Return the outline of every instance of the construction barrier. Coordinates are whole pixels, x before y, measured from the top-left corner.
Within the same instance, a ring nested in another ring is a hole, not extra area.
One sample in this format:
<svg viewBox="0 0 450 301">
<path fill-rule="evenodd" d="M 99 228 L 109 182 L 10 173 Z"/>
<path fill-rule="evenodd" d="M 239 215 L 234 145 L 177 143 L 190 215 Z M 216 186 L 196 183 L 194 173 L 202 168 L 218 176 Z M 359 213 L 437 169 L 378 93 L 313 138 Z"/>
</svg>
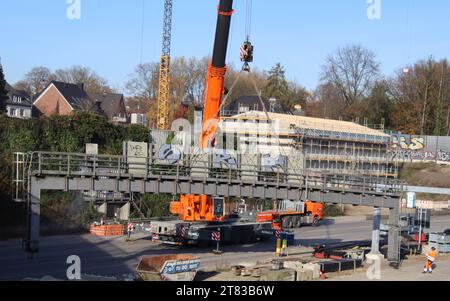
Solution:
<svg viewBox="0 0 450 301">
<path fill-rule="evenodd" d="M 93 224 L 90 228 L 90 233 L 97 236 L 103 236 L 107 237 L 116 236 L 121 236 L 125 234 L 125 225 L 118 224 L 110 225 L 103 225 L 101 226 Z"/>
</svg>

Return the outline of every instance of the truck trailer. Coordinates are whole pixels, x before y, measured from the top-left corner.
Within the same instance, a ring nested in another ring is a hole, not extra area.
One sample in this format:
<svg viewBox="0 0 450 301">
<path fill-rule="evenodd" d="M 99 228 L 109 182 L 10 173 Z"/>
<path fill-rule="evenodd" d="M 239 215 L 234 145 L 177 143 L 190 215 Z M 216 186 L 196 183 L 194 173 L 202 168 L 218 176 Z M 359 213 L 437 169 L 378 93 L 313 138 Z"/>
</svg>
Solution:
<svg viewBox="0 0 450 301">
<path fill-rule="evenodd" d="M 324 207 L 322 203 L 308 202 L 298 202 L 292 207 L 279 210 L 261 212 L 257 214 L 256 219 L 257 222 L 262 223 L 270 222 L 274 230 L 281 231 L 288 229 L 300 228 L 301 226 L 306 225 L 318 226 L 323 219 L 323 209 Z"/>
<path fill-rule="evenodd" d="M 271 223 L 265 223 L 249 222 L 233 220 L 226 220 L 220 223 L 197 222 L 193 223 L 185 222 L 181 222 L 177 220 L 171 221 L 152 221 L 151 226 L 151 231 L 152 239 L 160 242 L 164 244 L 175 245 L 191 245 L 195 244 L 204 245 L 216 242 L 220 242 L 226 244 L 251 244 L 261 240 L 268 239 L 274 235 L 274 233 L 271 227 Z"/>
</svg>

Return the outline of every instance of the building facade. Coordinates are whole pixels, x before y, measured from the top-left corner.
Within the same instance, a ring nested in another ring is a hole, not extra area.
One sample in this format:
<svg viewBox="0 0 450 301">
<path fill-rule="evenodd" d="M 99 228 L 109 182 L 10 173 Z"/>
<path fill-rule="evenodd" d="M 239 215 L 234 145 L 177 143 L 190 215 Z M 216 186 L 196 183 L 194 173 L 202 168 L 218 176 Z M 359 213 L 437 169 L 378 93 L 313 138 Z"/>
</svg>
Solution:
<svg viewBox="0 0 450 301">
<path fill-rule="evenodd" d="M 14 118 L 27 119 L 32 117 L 33 107 L 30 96 L 26 92 L 15 89 L 8 84 L 7 83 L 6 88 L 8 92 L 8 99 L 6 103 L 6 112 L 8 117 Z"/>
<path fill-rule="evenodd" d="M 86 92 L 82 83 L 77 85 L 55 81 L 52 81 L 36 98 L 34 105 L 41 115 L 49 117 L 55 115 L 69 115 L 75 112 L 93 112 L 107 117 L 110 122 L 115 123 L 127 123 L 128 121 L 124 97 L 122 94 L 108 93 L 103 93 L 95 94 Z"/>
<path fill-rule="evenodd" d="M 375 130 L 350 122 L 314 118 L 292 115 L 251 111 L 245 113 L 222 119 L 219 127 L 225 148 L 230 147 L 230 140 L 234 142 L 236 149 L 241 152 L 253 152 L 272 155 L 277 154 L 289 157 L 292 149 L 301 149 L 304 161 L 303 165 L 306 172 L 313 175 L 330 174 L 357 176 L 367 176 L 396 178 L 398 173 L 396 165 L 389 157 L 388 152 L 390 136 L 380 131 Z"/>
</svg>

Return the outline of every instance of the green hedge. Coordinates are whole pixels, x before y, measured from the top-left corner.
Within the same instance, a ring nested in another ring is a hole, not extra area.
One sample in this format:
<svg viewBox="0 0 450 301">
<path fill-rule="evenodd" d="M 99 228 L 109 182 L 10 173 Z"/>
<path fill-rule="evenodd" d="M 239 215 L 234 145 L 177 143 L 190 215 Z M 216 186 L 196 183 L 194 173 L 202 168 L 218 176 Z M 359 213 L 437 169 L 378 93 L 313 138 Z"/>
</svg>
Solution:
<svg viewBox="0 0 450 301">
<path fill-rule="evenodd" d="M 18 213 L 23 210 L 22 206 L 11 201 L 12 191 L 12 184 L 13 152 L 43 151 L 64 152 L 84 152 L 86 143 L 97 143 L 99 147 L 99 152 L 103 154 L 116 155 L 122 154 L 123 141 L 148 142 L 149 130 L 141 125 L 113 125 L 104 117 L 90 113 L 78 113 L 68 116 L 56 116 L 48 118 L 35 118 L 24 120 L 9 118 L 4 115 L 0 115 L 0 214 L 0 225 L 6 222 L 17 221 L 17 224 L 21 224 L 24 218 Z"/>
</svg>

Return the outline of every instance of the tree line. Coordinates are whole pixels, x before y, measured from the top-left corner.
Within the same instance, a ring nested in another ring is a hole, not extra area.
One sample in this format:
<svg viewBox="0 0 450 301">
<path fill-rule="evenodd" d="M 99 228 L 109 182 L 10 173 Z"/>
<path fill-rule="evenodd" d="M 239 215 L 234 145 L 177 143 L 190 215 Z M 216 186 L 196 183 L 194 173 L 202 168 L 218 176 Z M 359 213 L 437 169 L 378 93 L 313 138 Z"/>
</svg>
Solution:
<svg viewBox="0 0 450 301">
<path fill-rule="evenodd" d="M 308 90 L 299 83 L 287 80 L 285 68 L 279 63 L 267 71 L 254 68 L 250 74 L 241 72 L 236 66 L 229 66 L 224 86 L 228 89 L 235 83 L 234 89 L 228 91 L 227 99 L 228 103 L 240 95 L 253 95 L 261 93 L 264 99 L 275 98 L 286 108 L 292 110 L 301 106 L 307 116 L 313 117 L 365 122 L 369 125 L 385 124 L 385 128 L 407 134 L 438 135 L 450 135 L 450 67 L 447 59 L 437 60 L 431 56 L 398 70 L 391 76 L 383 75 L 380 70 L 380 63 L 374 52 L 360 45 L 351 45 L 338 49 L 327 57 L 323 64 L 318 86 L 312 90 Z M 186 118 L 192 121 L 194 106 L 202 103 L 209 57 L 197 58 L 180 57 L 172 60 L 171 65 L 169 119 Z M 36 67 L 26 74 L 23 79 L 13 85 L 16 89 L 24 90 L 33 95 L 38 94 L 52 79 L 72 83 L 85 83 L 86 90 L 93 93 L 116 92 L 107 81 L 90 68 L 79 66 L 75 66 L 67 69 L 60 69 L 53 72 L 45 67 Z M 127 96 L 127 105 L 130 111 L 147 114 L 151 127 L 156 124 L 159 66 L 156 61 L 137 65 L 122 88 Z M 2 86 L 0 76 L 0 99 Z M 241 79 L 236 82 L 239 75 Z"/>
<path fill-rule="evenodd" d="M 148 142 L 149 136 L 149 130 L 142 125 L 113 125 L 108 122 L 107 118 L 93 113 L 78 113 L 68 116 L 57 116 L 24 120 L 9 118 L 4 115 L 0 115 L 0 163 L 0 228 L 20 224 L 22 220 L 24 206 L 14 203 L 11 198 L 14 186 L 11 180 L 13 168 L 13 152 L 19 152 L 40 151 L 69 152 L 84 153 L 86 143 L 98 143 L 100 154 L 121 155 L 123 148 L 123 141 L 129 141 Z M 64 202 L 63 198 L 56 195 L 55 203 Z"/>
<path fill-rule="evenodd" d="M 386 128 L 406 134 L 419 135 L 450 135 L 450 68 L 447 59 L 436 60 L 432 56 L 397 70 L 393 76 L 384 76 L 380 71 L 380 63 L 373 52 L 359 45 L 340 48 L 328 57 L 323 67 L 320 85 L 313 93 L 309 106 L 309 114 L 313 116 L 338 119 L 340 117 L 347 120 L 365 119 L 369 125 L 384 123 Z"/>
</svg>

